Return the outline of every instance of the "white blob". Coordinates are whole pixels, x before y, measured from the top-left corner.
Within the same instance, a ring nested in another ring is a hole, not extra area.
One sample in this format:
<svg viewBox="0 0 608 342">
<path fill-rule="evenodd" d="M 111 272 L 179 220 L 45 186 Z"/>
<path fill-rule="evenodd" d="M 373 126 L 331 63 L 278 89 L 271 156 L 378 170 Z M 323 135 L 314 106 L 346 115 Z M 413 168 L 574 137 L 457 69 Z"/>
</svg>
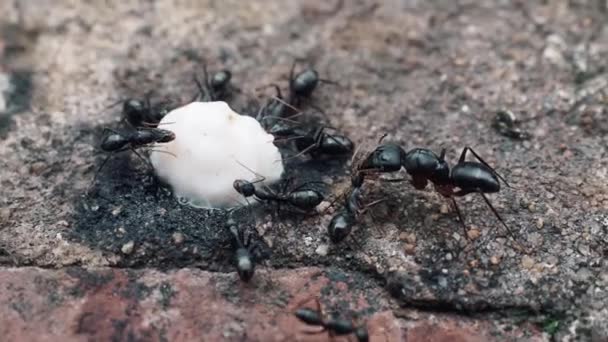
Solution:
<svg viewBox="0 0 608 342">
<path fill-rule="evenodd" d="M 172 187 L 174 195 L 181 201 L 196 207 L 211 208 L 232 207 L 244 202 L 244 198 L 233 189 L 233 180 L 242 179 L 253 181 L 259 177 L 249 169 L 266 178 L 266 185 L 279 180 L 283 171 L 283 165 L 279 150 L 273 143 L 274 137 L 266 132 L 254 118 L 236 113 L 224 102 L 194 102 L 169 112 L 161 121 L 159 127 L 174 132 L 176 136 L 175 141 L 155 145 L 149 158 L 158 176 Z"/>
</svg>

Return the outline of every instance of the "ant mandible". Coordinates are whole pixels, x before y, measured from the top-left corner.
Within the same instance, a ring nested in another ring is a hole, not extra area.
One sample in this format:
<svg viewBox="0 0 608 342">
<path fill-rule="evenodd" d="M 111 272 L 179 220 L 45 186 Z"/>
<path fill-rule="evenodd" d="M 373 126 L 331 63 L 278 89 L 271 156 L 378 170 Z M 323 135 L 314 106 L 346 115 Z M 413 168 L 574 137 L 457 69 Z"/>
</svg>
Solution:
<svg viewBox="0 0 608 342">
<path fill-rule="evenodd" d="M 369 334 L 366 325 L 357 325 L 352 321 L 339 318 L 326 317 L 322 309 L 318 298 L 315 299 L 317 309 L 305 308 L 300 308 L 296 310 L 295 315 L 298 319 L 308 325 L 317 326 L 324 328 L 320 331 L 308 333 L 311 334 L 315 334 L 327 331 L 332 339 L 335 336 L 341 336 L 354 334 L 358 342 L 365 342 L 369 341 Z"/>
</svg>

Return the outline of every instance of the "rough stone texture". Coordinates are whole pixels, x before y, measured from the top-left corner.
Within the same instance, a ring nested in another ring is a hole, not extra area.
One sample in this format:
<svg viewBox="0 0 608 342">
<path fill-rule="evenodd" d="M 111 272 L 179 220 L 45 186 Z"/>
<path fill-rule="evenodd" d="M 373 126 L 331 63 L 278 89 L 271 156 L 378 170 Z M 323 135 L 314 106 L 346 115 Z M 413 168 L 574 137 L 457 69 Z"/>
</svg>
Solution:
<svg viewBox="0 0 608 342">
<path fill-rule="evenodd" d="M 471 146 L 514 185 L 489 198 L 528 250 L 524 251 L 507 235 L 480 198 L 470 195 L 458 201 L 467 218 L 469 242 L 446 202 L 430 189 L 418 192 L 406 183 L 388 186 L 379 182 L 366 185 L 366 198 L 388 200 L 372 209 L 353 236 L 359 242 L 319 248 L 329 242 L 324 232 L 332 211 L 313 217 L 272 216 L 272 207 L 255 210 L 256 227 L 271 255 L 266 264 L 278 278 L 297 285 L 285 285 L 288 295 L 306 281 L 302 267 L 333 267 L 360 283 L 366 298 L 377 296 L 383 303 L 371 306 L 370 320 L 391 331 L 389 339 L 475 340 L 519 338 L 597 340 L 608 339 L 608 243 L 608 127 L 606 123 L 608 35 L 606 1 L 382 1 L 376 6 L 366 1 L 347 1 L 336 15 L 327 14 L 333 5 L 322 1 L 183 1 L 179 0 L 86 2 L 56 1 L 18 2 L 0 1 L 0 52 L 0 261 L 4 267 L 0 298 L 18 303 L 2 307 L 2 333 L 17 337 L 40 329 L 78 340 L 78 316 L 83 309 L 59 304 L 56 312 L 44 290 L 35 288 L 37 275 L 56 283 L 49 288 L 69 289 L 79 283 L 78 271 L 98 279 L 67 301 L 89 304 L 97 326 L 84 319 L 83 331 L 106 341 L 117 330 L 119 339 L 128 340 L 128 330 L 144 340 L 160 340 L 160 332 L 145 329 L 155 322 L 173 329 L 172 314 L 131 294 L 115 299 L 103 275 L 111 272 L 117 288 L 137 283 L 137 276 L 157 295 L 163 281 L 176 288 L 200 288 L 200 296 L 217 300 L 205 282 L 239 285 L 231 269 L 228 237 L 222 228 L 226 213 L 196 210 L 182 206 L 157 185 L 144 165 L 128 154 L 113 157 L 86 195 L 97 167 L 105 157 L 95 149 L 103 127 L 118 125 L 119 109 L 101 110 L 118 99 L 154 91 L 153 100 L 170 99 L 176 104 L 187 102 L 195 92 L 191 74 L 201 71 L 201 59 L 207 59 L 210 69 L 229 67 L 241 92 L 231 103 L 243 113 L 255 113 L 256 88 L 278 81 L 284 87 L 293 58 L 303 58 L 339 86 L 321 85 L 313 101 L 327 113 L 328 123 L 360 144 L 371 147 L 382 134 L 406 147 L 448 148 L 447 157 L 453 164 L 464 146 Z M 283 310 L 262 305 L 252 316 L 244 306 L 223 306 L 210 316 L 240 334 L 265 321 L 262 330 L 277 339 L 292 323 L 272 320 Z M 348 167 L 339 162 L 310 162 L 294 159 L 287 168 L 301 180 L 324 180 L 327 194 L 338 194 L 347 182 Z M 204 310 L 189 307 L 197 303 L 182 290 L 178 296 L 184 304 L 170 304 L 184 316 L 183 341 L 205 332 Z M 513 110 L 533 137 L 523 142 L 502 136 L 491 125 L 499 109 Z M 11 269 L 29 265 L 54 268 L 68 266 L 117 267 L 122 269 L 40 271 L 35 268 Z M 257 298 L 273 301 L 282 293 L 253 288 Z M 131 305 L 137 307 L 135 318 L 124 318 Z M 400 312 L 407 309 L 419 319 L 412 321 Z"/>
</svg>

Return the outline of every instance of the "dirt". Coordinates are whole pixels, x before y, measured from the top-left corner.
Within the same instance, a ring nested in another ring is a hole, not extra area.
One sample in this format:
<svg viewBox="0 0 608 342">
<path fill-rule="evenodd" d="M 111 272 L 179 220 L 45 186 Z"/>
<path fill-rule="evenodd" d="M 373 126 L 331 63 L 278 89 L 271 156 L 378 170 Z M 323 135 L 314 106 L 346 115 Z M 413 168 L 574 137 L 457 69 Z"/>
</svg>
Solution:
<svg viewBox="0 0 608 342">
<path fill-rule="evenodd" d="M 274 212 L 272 206 L 261 207 L 241 218 L 242 224 L 254 224 L 268 256 L 263 267 L 274 270 L 314 266 L 331 267 L 363 277 L 385 291 L 396 307 L 460 315 L 463 319 L 490 316 L 497 323 L 531 322 L 545 331 L 544 339 L 608 339 L 606 292 L 608 285 L 608 130 L 606 123 L 608 35 L 606 1 L 521 1 L 480 3 L 472 1 L 346 1 L 338 13 L 331 14 L 332 4 L 319 1 L 182 1 L 160 0 L 93 3 L 45 2 L 40 4 L 0 2 L 2 36 L 0 70 L 11 86 L 0 92 L 6 104 L 0 115 L 0 261 L 3 267 L 61 268 L 67 266 L 135 268 L 172 270 L 190 266 L 213 272 L 232 272 L 229 237 L 223 228 L 226 212 L 195 209 L 178 204 L 168 190 L 159 185 L 146 165 L 129 153 L 113 157 L 92 184 L 94 174 L 106 156 L 97 149 L 103 128 L 118 126 L 120 107 L 103 108 L 125 97 L 141 97 L 152 90 L 154 102 L 169 98 L 175 106 L 188 101 L 197 90 L 191 76 L 201 72 L 203 59 L 211 70 L 229 68 L 240 91 L 229 102 L 239 112 L 254 115 L 265 94 L 254 89 L 277 81 L 286 92 L 288 72 L 295 58 L 302 59 L 338 85 L 321 84 L 313 96 L 314 105 L 326 111 L 326 117 L 310 112 L 309 116 L 349 136 L 357 145 L 373 147 L 381 136 L 406 148 L 423 147 L 437 151 L 447 147 L 447 160 L 454 166 L 464 146 L 470 146 L 512 184 L 489 198 L 517 239 L 510 237 L 480 197 L 473 194 L 456 199 L 466 219 L 468 241 L 449 203 L 430 188 L 418 192 L 408 183 L 366 183 L 365 199 L 386 199 L 367 213 L 349 241 L 333 246 L 325 233 L 333 209 L 312 217 Z M 324 181 L 321 189 L 330 200 L 348 184 L 349 161 L 289 159 L 288 173 L 300 181 Z M 511 110 L 531 139 L 521 140 L 500 134 L 492 125 L 497 112 Z"/>
</svg>

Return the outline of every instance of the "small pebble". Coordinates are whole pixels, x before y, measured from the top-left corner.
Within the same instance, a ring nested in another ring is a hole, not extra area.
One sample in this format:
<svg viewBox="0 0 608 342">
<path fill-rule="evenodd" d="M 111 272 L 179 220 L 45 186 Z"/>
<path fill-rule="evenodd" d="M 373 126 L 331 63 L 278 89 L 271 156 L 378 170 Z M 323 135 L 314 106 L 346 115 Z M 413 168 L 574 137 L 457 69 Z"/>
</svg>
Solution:
<svg viewBox="0 0 608 342">
<path fill-rule="evenodd" d="M 440 213 L 445 214 L 449 213 L 449 208 L 447 204 L 442 204 L 440 207 Z"/>
<path fill-rule="evenodd" d="M 134 242 L 132 241 L 128 241 L 130 242 L 125 243 L 121 248 L 122 253 L 127 255 L 132 253 L 134 249 Z"/>
<path fill-rule="evenodd" d="M 322 201 L 317 207 L 317 211 L 320 212 L 324 212 L 331 206 L 331 202 L 327 201 Z"/>
<path fill-rule="evenodd" d="M 405 243 L 403 248 L 404 248 L 405 253 L 409 255 L 413 255 L 415 254 L 415 250 L 416 246 L 414 244 L 406 243 Z"/>
<path fill-rule="evenodd" d="M 7 223 L 9 222 L 11 214 L 11 210 L 8 208 L 4 208 L 0 209 L 0 222 Z"/>
<path fill-rule="evenodd" d="M 473 228 L 467 231 L 467 235 L 470 240 L 474 240 L 480 237 L 481 233 L 479 229 L 475 228 Z"/>
<path fill-rule="evenodd" d="M 319 255 L 320 256 L 325 256 L 328 254 L 329 246 L 326 244 L 321 244 L 316 248 L 315 253 Z"/>
<path fill-rule="evenodd" d="M 495 255 L 490 258 L 490 263 L 494 265 L 498 265 L 500 263 L 501 259 L 499 256 L 495 256 Z"/>
<path fill-rule="evenodd" d="M 185 239 L 183 234 L 179 232 L 176 232 L 172 234 L 172 239 L 174 244 L 179 245 L 180 245 L 184 242 L 184 238 Z"/>
<path fill-rule="evenodd" d="M 469 266 L 472 268 L 477 268 L 479 264 L 479 261 L 475 259 L 470 261 L 469 262 Z"/>
<path fill-rule="evenodd" d="M 538 218 L 536 222 L 536 225 L 537 229 L 542 229 L 544 225 L 544 219 L 542 218 Z"/>
<path fill-rule="evenodd" d="M 416 235 L 413 233 L 407 233 L 403 232 L 399 235 L 399 239 L 402 241 L 404 241 L 410 244 L 416 244 Z"/>
<path fill-rule="evenodd" d="M 111 213 L 113 216 L 117 216 L 121 213 L 122 209 L 122 206 L 117 206 L 119 207 L 114 208 Z"/>
<path fill-rule="evenodd" d="M 451 253 L 447 253 L 445 256 L 445 260 L 447 261 L 451 261 L 452 259 L 453 258 Z"/>
<path fill-rule="evenodd" d="M 525 254 L 522 258 L 521 262 L 522 266 L 526 269 L 531 269 L 534 265 L 534 259 L 526 255 Z"/>
</svg>

